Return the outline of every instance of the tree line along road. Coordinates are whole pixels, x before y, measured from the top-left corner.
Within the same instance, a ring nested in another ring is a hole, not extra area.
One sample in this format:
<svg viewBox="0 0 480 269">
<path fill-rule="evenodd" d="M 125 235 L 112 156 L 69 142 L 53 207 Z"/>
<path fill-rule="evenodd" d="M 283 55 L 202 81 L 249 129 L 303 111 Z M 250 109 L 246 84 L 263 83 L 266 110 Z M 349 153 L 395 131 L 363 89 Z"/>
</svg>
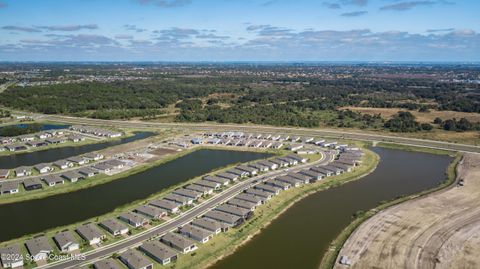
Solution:
<svg viewBox="0 0 480 269">
<path fill-rule="evenodd" d="M 383 142 L 422 147 L 473 153 L 480 153 L 480 147 L 478 146 L 445 142 L 439 141 L 392 136 L 372 134 L 357 132 L 348 132 L 333 130 L 327 130 L 300 128 L 264 126 L 240 125 L 234 124 L 176 123 L 158 123 L 135 121 L 104 120 L 53 115 L 37 115 L 37 117 L 47 120 L 72 124 L 95 125 L 130 128 L 141 128 L 154 129 L 173 128 L 200 131 L 225 131 L 225 129 L 238 130 L 249 132 L 274 132 L 293 133 L 297 135 L 318 136 L 355 140 Z"/>
</svg>

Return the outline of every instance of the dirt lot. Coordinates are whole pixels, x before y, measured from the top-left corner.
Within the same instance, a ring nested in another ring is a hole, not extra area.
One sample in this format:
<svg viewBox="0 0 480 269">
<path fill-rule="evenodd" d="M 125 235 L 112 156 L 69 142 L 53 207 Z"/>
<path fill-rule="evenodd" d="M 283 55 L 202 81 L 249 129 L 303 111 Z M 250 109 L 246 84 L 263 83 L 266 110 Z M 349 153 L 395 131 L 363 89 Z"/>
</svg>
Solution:
<svg viewBox="0 0 480 269">
<path fill-rule="evenodd" d="M 350 268 L 406 268 L 410 269 L 439 268 L 480 268 L 480 213 L 480 155 L 467 155 L 458 167 L 458 175 L 465 180 L 465 187 L 454 187 L 394 206 L 379 213 L 361 225 L 349 238 L 340 252 L 339 258 L 346 255 L 351 262 Z M 335 268 L 347 268 L 346 266 L 338 264 L 338 259 Z"/>
<path fill-rule="evenodd" d="M 438 117 L 444 120 L 448 119 L 457 118 L 455 119 L 465 118 L 472 122 L 480 122 L 480 113 L 471 113 L 451 111 L 440 111 L 432 110 L 429 112 L 422 113 L 417 111 L 410 111 L 405 109 L 391 108 L 380 108 L 358 107 L 344 107 L 341 109 L 349 109 L 353 111 L 359 112 L 372 115 L 380 113 L 385 120 L 390 118 L 399 111 L 408 111 L 412 113 L 417 119 L 417 121 L 424 123 L 432 123 L 435 118 Z"/>
</svg>

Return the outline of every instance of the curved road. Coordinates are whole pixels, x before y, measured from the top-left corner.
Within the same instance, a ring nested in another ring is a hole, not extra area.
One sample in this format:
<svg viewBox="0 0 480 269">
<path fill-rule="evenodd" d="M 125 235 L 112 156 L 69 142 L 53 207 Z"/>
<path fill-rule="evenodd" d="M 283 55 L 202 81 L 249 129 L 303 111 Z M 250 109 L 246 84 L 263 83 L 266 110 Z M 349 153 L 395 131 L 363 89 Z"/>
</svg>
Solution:
<svg viewBox="0 0 480 269">
<path fill-rule="evenodd" d="M 86 260 L 72 260 L 57 262 L 53 262 L 49 264 L 37 267 L 36 268 L 64 269 L 71 268 L 77 268 L 92 263 L 110 256 L 115 253 L 121 252 L 127 249 L 141 245 L 143 241 L 145 241 L 153 237 L 159 236 L 186 224 L 195 218 L 202 215 L 215 207 L 255 184 L 255 181 L 264 177 L 273 177 L 285 173 L 284 169 L 246 179 L 227 189 L 208 200 L 196 206 L 176 217 L 160 225 L 127 238 L 121 240 L 110 245 L 107 245 L 85 253 Z M 290 171 L 296 171 L 314 165 L 320 165 L 332 161 L 335 155 L 325 151 L 321 159 L 315 162 L 303 164 L 289 170 Z"/>
<path fill-rule="evenodd" d="M 157 123 L 137 121 L 104 120 L 53 115 L 37 115 L 37 117 L 47 120 L 74 124 L 95 125 L 119 127 L 132 128 L 147 128 L 152 129 L 174 128 L 201 131 L 225 131 L 225 129 L 238 130 L 249 132 L 272 132 L 293 133 L 297 135 L 318 136 L 324 136 L 354 140 L 385 142 L 438 149 L 476 153 L 480 153 L 480 147 L 478 146 L 445 142 L 430 140 L 373 134 L 358 132 L 347 132 L 334 130 L 282 127 L 246 125 L 226 124 L 213 124 L 203 123 L 199 124 L 185 123 Z"/>
</svg>

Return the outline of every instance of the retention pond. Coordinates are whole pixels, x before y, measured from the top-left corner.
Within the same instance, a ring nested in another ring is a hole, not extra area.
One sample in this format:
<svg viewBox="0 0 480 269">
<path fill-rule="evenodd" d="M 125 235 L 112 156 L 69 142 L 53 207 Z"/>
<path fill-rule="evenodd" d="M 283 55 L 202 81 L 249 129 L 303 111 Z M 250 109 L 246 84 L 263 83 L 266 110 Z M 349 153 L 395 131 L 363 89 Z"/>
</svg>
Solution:
<svg viewBox="0 0 480 269">
<path fill-rule="evenodd" d="M 445 172 L 452 158 L 447 156 L 380 148 L 372 148 L 380 156 L 381 160 L 374 172 L 361 179 L 333 188 L 313 194 L 298 202 L 275 220 L 264 230 L 236 252 L 215 264 L 210 268 L 219 269 L 269 268 L 284 269 L 300 268 L 305 269 L 317 269 L 322 258 L 332 240 L 352 221 L 352 217 L 356 212 L 373 208 L 383 201 L 391 200 L 400 196 L 413 194 L 435 187 L 446 178 Z"/>
<path fill-rule="evenodd" d="M 74 192 L 56 195 L 42 199 L 2 205 L 0 207 L 0 242 L 19 237 L 24 235 L 43 231 L 47 229 L 77 222 L 113 211 L 116 208 L 140 199 L 144 199 L 155 193 L 193 178 L 228 165 L 246 162 L 271 156 L 271 154 L 250 152 L 202 149 L 136 174 L 100 185 Z"/>
</svg>

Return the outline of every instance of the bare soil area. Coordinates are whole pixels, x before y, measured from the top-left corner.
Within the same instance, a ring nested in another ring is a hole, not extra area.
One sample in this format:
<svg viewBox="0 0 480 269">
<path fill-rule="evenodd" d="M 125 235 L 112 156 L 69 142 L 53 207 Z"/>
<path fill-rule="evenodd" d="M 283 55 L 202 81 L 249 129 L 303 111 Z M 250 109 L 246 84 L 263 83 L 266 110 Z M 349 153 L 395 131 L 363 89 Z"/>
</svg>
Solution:
<svg viewBox="0 0 480 269">
<path fill-rule="evenodd" d="M 346 268 L 347 266 L 339 264 L 340 257 L 346 256 L 352 265 L 347 268 L 403 268 L 409 269 L 442 268 L 480 268 L 480 213 L 480 154 L 467 154 L 457 168 L 458 178 L 464 179 L 466 186 L 449 188 L 392 207 L 380 212 L 362 224 L 349 238 L 340 252 L 335 268 Z"/>
</svg>

